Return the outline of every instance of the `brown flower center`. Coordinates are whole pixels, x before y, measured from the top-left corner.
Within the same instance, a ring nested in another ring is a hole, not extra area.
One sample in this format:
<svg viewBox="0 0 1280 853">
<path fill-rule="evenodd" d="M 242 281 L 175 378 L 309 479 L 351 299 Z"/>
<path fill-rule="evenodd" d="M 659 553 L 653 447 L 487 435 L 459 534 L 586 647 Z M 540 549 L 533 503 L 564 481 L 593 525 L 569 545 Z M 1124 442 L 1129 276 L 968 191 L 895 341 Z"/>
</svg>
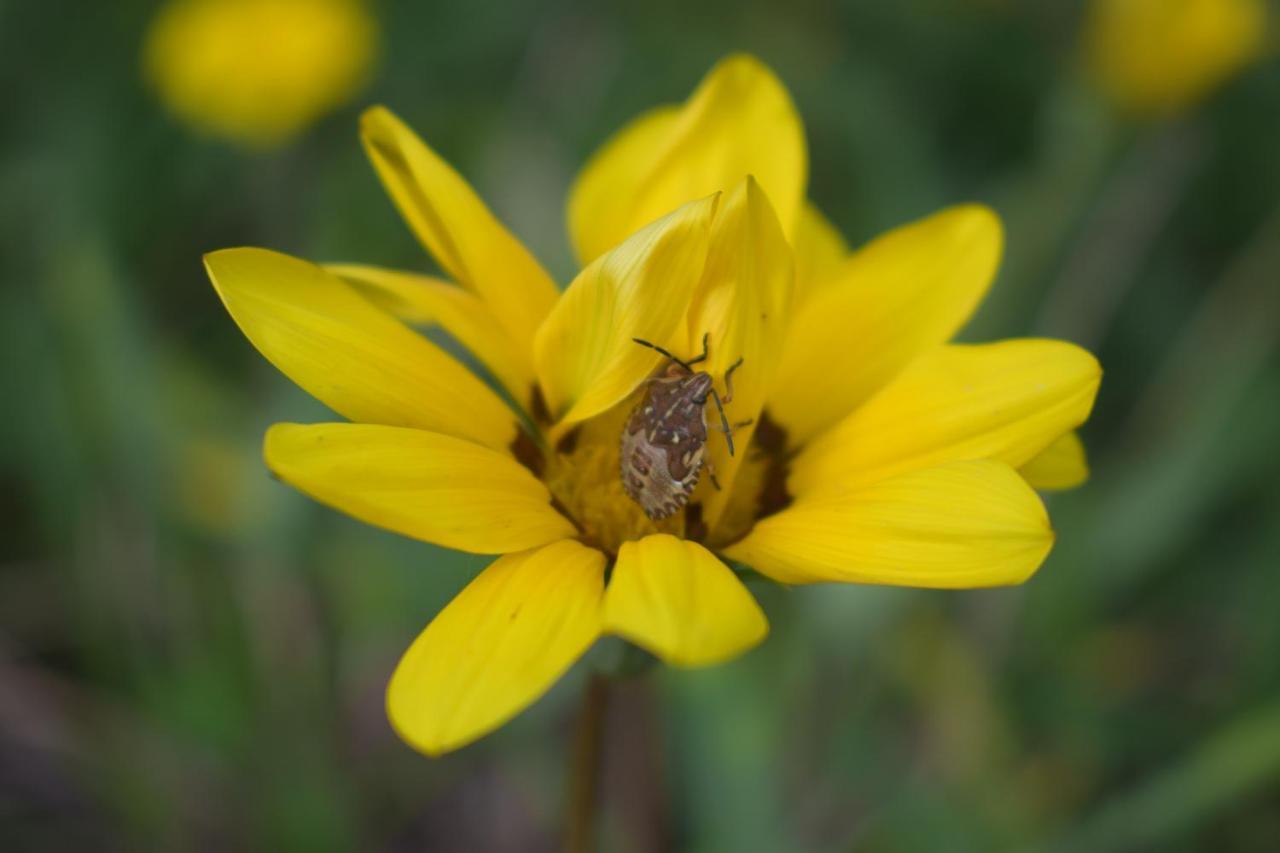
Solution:
<svg viewBox="0 0 1280 853">
<path fill-rule="evenodd" d="M 757 519 L 780 509 L 791 501 L 786 491 L 785 433 L 764 414 L 749 446 L 736 448 L 744 456 L 731 489 L 730 498 L 714 531 L 708 531 L 702 520 L 702 501 L 713 486 L 709 477 L 701 478 L 686 508 L 658 522 L 647 517 L 639 504 L 626 494 L 620 472 L 620 449 L 623 426 L 643 395 L 642 389 L 608 411 L 573 428 L 554 447 L 541 454 L 525 436 L 517 442 L 516 455 L 547 484 L 557 508 L 577 525 L 583 542 L 614 556 L 623 543 L 661 532 L 719 547 L 745 537 Z M 713 432 L 708 441 L 724 440 Z"/>
</svg>

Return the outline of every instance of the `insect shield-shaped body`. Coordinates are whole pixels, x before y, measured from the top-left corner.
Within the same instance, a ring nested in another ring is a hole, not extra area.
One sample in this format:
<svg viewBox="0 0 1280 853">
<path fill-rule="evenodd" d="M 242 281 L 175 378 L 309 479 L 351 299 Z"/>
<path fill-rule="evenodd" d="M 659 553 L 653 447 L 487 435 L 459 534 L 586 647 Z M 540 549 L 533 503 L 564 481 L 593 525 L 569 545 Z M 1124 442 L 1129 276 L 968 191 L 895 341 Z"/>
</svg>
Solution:
<svg viewBox="0 0 1280 853">
<path fill-rule="evenodd" d="M 662 372 L 648 381 L 645 395 L 626 423 L 621 439 L 621 477 L 626 493 L 640 505 L 648 517 L 657 521 L 671 516 L 686 505 L 697 484 L 704 464 L 711 468 L 704 451 L 707 438 L 706 404 L 709 398 L 715 402 L 731 455 L 733 451 L 732 432 L 724 413 L 723 404 L 732 400 L 731 375 L 741 362 L 735 363 L 726 374 L 726 394 L 722 402 L 709 374 L 692 370 L 692 365 L 707 359 L 707 339 L 704 335 L 703 353 L 695 359 L 682 361 L 663 349 L 641 339 L 634 339 L 637 343 L 657 350 L 671 360 Z M 714 471 L 710 471 L 712 482 L 718 488 Z"/>
</svg>

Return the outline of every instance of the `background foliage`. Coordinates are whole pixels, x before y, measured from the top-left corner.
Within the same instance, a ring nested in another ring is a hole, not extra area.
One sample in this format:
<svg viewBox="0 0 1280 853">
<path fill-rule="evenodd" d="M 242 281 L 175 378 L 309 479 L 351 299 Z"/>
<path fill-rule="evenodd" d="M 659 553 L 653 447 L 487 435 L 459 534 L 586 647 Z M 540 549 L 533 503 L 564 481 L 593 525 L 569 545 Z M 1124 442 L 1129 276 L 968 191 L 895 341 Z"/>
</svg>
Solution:
<svg viewBox="0 0 1280 853">
<path fill-rule="evenodd" d="M 204 250 L 249 243 L 314 258 L 421 268 L 425 260 L 380 188 L 356 141 L 355 118 L 363 104 L 388 103 L 460 169 L 563 281 L 571 272 L 561 204 L 576 167 L 612 130 L 649 105 L 682 99 L 716 58 L 739 48 L 760 54 L 790 86 L 809 128 L 813 197 L 853 242 L 961 199 L 994 204 L 1008 226 L 1008 255 L 994 294 L 965 336 L 984 339 L 1033 333 L 1066 337 L 1096 349 L 1107 371 L 1095 416 L 1084 432 L 1096 474 L 1087 488 L 1050 498 L 1060 544 L 1025 588 L 955 593 L 852 587 L 760 591 L 774 630 L 765 646 L 733 664 L 696 674 L 661 670 L 622 689 L 611 707 L 604 836 L 614 850 L 1268 850 L 1280 839 L 1280 360 L 1280 67 L 1272 60 L 1248 70 L 1189 115 L 1145 125 L 1114 116 L 1077 69 L 1078 3 L 1004 0 L 652 2 L 628 11 L 567 2 L 377 3 L 382 54 L 368 89 L 283 150 L 248 151 L 196 136 L 170 119 L 140 79 L 138 52 L 152 3 L 29 3 L 0 1 L 0 400 L 0 836 L 6 849 L 556 849 L 565 762 L 583 664 L 528 714 L 473 747 L 432 762 L 403 747 L 385 723 L 381 691 L 400 651 L 482 563 L 386 535 L 328 511 L 269 479 L 260 461 L 260 436 L 272 420 L 324 420 L 324 413 L 253 351 L 218 304 L 198 261 Z"/>
</svg>

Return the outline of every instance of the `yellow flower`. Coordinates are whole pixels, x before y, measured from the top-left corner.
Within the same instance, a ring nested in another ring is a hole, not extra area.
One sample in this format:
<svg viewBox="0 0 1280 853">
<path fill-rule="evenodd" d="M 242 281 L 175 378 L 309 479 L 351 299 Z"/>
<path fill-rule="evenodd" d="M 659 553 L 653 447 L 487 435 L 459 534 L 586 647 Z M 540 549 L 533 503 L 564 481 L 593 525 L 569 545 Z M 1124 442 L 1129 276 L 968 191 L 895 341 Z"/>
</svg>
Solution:
<svg viewBox="0 0 1280 853">
<path fill-rule="evenodd" d="M 365 81 L 375 49 L 376 27 L 360 0 L 174 0 L 160 10 L 149 28 L 144 45 L 144 69 L 148 79 L 171 111 L 200 131 L 256 146 L 279 144 L 300 132 L 317 118 L 348 100 Z"/>
<path fill-rule="evenodd" d="M 1087 65 L 1102 90 L 1122 109 L 1141 116 L 1160 116 L 1186 110 L 1259 56 L 1262 52 L 1267 16 L 1265 0 L 1093 0 L 1083 39 Z"/>
<path fill-rule="evenodd" d="M 620 635 L 676 666 L 701 666 L 732 658 L 763 640 L 768 622 L 726 558 L 786 583 L 837 581 L 964 587 L 1021 582 L 1043 562 L 1053 542 L 1045 508 L 1018 470 L 1043 471 L 1055 487 L 1081 479 L 1084 458 L 1070 431 L 1087 418 L 1100 376 L 1096 360 L 1071 344 L 1038 339 L 965 346 L 946 343 L 979 303 L 998 265 L 1002 230 L 992 211 L 960 206 L 904 227 L 853 253 L 804 199 L 807 165 L 803 130 L 789 95 L 771 72 L 751 57 L 734 56 L 717 65 L 683 106 L 654 109 L 622 130 L 586 165 L 569 200 L 570 231 L 584 267 L 563 293 L 455 171 L 383 107 L 365 113 L 360 131 L 369 155 L 401 213 L 449 279 L 353 265 L 322 267 L 263 249 L 224 249 L 205 259 L 212 281 L 243 332 L 280 370 L 352 423 L 274 426 L 265 437 L 265 461 L 280 478 L 332 507 L 375 525 L 466 552 L 501 555 L 442 611 L 410 647 L 388 686 L 388 716 L 406 741 L 431 755 L 458 747 L 493 729 L 535 700 L 602 635 Z M 692 357 L 710 339 L 706 369 L 721 388 L 728 366 L 741 357 L 729 414 L 738 422 L 736 456 L 713 430 L 705 447 L 722 489 L 700 482 L 686 511 L 652 522 L 624 492 L 618 470 L 621 428 L 663 357 L 632 342 L 641 337 Z M 496 390 L 405 324 L 438 326 L 466 347 L 500 387 Z"/>
</svg>

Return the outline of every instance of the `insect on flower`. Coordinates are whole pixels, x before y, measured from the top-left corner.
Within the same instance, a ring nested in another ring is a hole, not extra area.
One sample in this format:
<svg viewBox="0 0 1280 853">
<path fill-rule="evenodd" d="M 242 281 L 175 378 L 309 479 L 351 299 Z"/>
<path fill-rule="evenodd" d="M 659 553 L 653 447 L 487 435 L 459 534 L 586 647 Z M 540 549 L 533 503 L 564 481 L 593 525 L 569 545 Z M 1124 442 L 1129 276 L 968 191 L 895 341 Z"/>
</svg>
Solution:
<svg viewBox="0 0 1280 853">
<path fill-rule="evenodd" d="M 603 636 L 620 637 L 677 667 L 706 667 L 741 655 L 767 637 L 769 620 L 730 562 L 787 585 L 840 582 L 964 589 L 1024 582 L 1042 565 L 1055 539 L 1037 486 L 1066 489 L 1088 476 L 1083 447 L 1074 432 L 1089 416 L 1101 374 L 1094 356 L 1063 341 L 1017 339 L 988 344 L 948 345 L 986 293 L 999 266 L 1004 234 L 997 214 L 979 205 L 957 205 L 895 229 L 853 252 L 806 198 L 807 155 L 803 123 L 781 81 L 756 59 L 738 54 L 718 63 L 686 103 L 632 122 L 592 158 L 570 193 L 569 228 L 582 268 L 563 290 L 451 166 L 386 108 L 373 107 L 361 118 L 361 139 L 391 197 L 441 269 L 442 279 L 366 265 L 319 266 L 275 251 L 245 247 L 215 251 L 204 258 L 211 280 L 231 316 L 268 360 L 348 422 L 272 425 L 263 456 L 277 477 L 336 510 L 407 537 L 495 559 L 433 619 L 405 653 L 388 686 L 386 708 L 396 732 L 414 748 L 433 756 L 470 744 L 534 703 Z M 727 359 L 689 353 L 650 355 L 630 348 L 689 330 L 711 330 Z M 502 390 L 411 327 L 438 326 L 470 352 Z M 731 360 L 749 363 L 731 417 L 771 421 L 767 434 L 730 427 Z M 695 488 L 703 465 L 724 490 Z M 705 436 L 724 431 L 732 457 Z"/>
<path fill-rule="evenodd" d="M 693 360 L 681 360 L 665 349 L 642 339 L 632 338 L 636 343 L 654 349 L 670 360 L 659 374 L 648 380 L 644 396 L 623 429 L 620 455 L 621 477 L 627 494 L 640 505 L 651 519 L 658 520 L 671 516 L 687 503 L 698 482 L 702 466 L 706 466 L 713 485 L 720 488 L 709 459 L 704 458 L 708 424 L 705 409 L 709 398 L 714 401 L 721 423 L 717 428 L 725 434 L 730 456 L 734 453 L 732 430 L 751 424 L 749 420 L 730 426 L 723 406 L 733 399 L 732 374 L 742 363 L 741 357 L 725 373 L 726 392 L 722 398 L 713 386 L 713 379 L 708 373 L 695 371 L 691 366 L 707 360 L 709 335 L 703 335 L 703 352 Z"/>
</svg>

